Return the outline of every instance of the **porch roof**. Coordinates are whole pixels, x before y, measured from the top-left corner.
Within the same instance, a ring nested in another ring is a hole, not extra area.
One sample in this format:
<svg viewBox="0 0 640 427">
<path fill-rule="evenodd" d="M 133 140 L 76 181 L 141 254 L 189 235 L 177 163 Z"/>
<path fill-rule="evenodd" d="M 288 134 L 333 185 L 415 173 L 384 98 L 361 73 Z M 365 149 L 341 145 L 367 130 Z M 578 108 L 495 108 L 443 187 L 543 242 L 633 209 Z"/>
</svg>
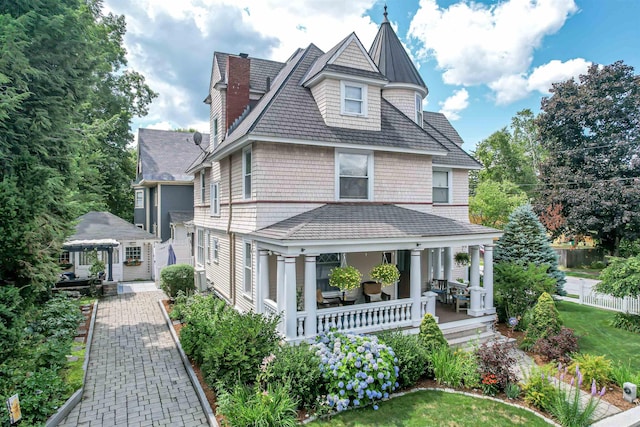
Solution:
<svg viewBox="0 0 640 427">
<path fill-rule="evenodd" d="M 339 204 L 327 204 L 256 231 L 251 236 L 264 239 L 297 242 L 307 241 L 348 240 L 368 240 L 399 239 L 416 240 L 435 237 L 458 236 L 498 237 L 502 234 L 500 230 L 408 209 L 392 204 L 360 203 L 341 203 Z"/>
</svg>

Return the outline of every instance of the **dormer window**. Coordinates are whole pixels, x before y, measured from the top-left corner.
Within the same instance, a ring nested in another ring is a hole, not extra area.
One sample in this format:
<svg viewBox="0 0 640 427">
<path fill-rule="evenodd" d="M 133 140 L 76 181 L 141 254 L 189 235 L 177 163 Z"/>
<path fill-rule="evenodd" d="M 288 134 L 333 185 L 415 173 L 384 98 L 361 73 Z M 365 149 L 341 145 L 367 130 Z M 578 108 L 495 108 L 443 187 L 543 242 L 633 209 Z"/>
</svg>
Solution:
<svg viewBox="0 0 640 427">
<path fill-rule="evenodd" d="M 341 84 L 341 113 L 346 115 L 367 116 L 367 105 L 366 101 L 367 97 L 367 87 L 366 85 L 350 82 L 343 82 Z"/>
<path fill-rule="evenodd" d="M 416 92 L 415 97 L 415 122 L 421 127 L 423 127 L 423 119 L 422 96 Z"/>
</svg>

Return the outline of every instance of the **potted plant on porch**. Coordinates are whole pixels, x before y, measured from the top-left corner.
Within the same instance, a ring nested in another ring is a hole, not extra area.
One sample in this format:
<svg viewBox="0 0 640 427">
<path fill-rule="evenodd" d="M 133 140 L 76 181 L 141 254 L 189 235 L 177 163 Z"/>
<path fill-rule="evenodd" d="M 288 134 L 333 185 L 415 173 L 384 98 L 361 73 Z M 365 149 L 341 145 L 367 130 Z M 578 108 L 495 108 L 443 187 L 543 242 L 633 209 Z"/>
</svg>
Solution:
<svg viewBox="0 0 640 427">
<path fill-rule="evenodd" d="M 354 266 L 346 266 L 342 267 L 336 267 L 331 270 L 329 274 L 329 284 L 330 286 L 339 288 L 343 293 L 343 300 L 345 300 L 345 293 L 348 291 L 358 289 L 362 280 L 362 275 Z"/>
</svg>

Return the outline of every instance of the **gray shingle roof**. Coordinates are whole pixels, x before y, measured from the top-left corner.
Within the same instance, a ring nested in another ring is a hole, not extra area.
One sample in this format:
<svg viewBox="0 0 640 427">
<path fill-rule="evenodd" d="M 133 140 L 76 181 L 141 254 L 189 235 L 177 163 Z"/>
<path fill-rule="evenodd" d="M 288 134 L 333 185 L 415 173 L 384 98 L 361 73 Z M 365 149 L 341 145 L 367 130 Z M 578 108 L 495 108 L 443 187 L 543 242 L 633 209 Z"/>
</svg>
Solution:
<svg viewBox="0 0 640 427">
<path fill-rule="evenodd" d="M 278 73 L 284 66 L 285 64 L 281 62 L 249 57 L 250 63 L 250 89 L 258 91 L 266 92 L 267 88 L 266 82 L 266 78 L 270 77 L 272 81 Z M 227 57 L 231 54 L 219 52 L 214 52 L 214 58 L 217 57 L 220 72 L 223 82 L 226 77 L 226 71 Z"/>
<path fill-rule="evenodd" d="M 152 239 L 159 240 L 156 236 L 108 212 L 100 212 L 92 211 L 83 215 L 78 218 L 79 222 L 75 227 L 76 231 L 67 241 L 82 240 L 99 240 L 103 239 L 128 240 L 143 240 Z"/>
<path fill-rule="evenodd" d="M 446 154 L 447 150 L 438 140 L 422 129 L 386 100 L 381 99 L 381 131 L 370 131 L 327 126 L 309 89 L 299 85 L 306 72 L 322 53 L 316 46 L 312 45 L 303 51 L 285 66 L 272 85 L 272 91 L 266 94 L 244 120 L 214 152 L 218 151 L 248 133 L 255 135 L 309 140 L 345 144 L 366 145 L 423 150 Z"/>
<path fill-rule="evenodd" d="M 385 22 L 382 23 L 369 51 L 370 56 L 378 67 L 381 73 L 392 83 L 406 83 L 418 85 L 427 89 L 427 87 L 401 43 L 389 22 L 385 18 Z"/>
<path fill-rule="evenodd" d="M 412 210 L 389 204 L 345 203 L 339 204 L 328 204 L 282 221 L 254 232 L 253 236 L 281 240 L 335 240 L 358 239 L 413 238 L 488 234 L 499 235 L 500 231 L 495 229 Z"/>
<path fill-rule="evenodd" d="M 433 163 L 437 165 L 448 166 L 467 167 L 473 169 L 477 169 L 483 166 L 461 148 L 463 141 L 446 117 L 441 113 L 423 111 L 423 128 L 441 142 L 450 152 L 447 156 L 439 156 L 433 158 Z"/>
<path fill-rule="evenodd" d="M 193 219 L 194 214 L 193 211 L 170 211 L 168 212 L 169 218 L 169 222 L 175 224 L 182 224 Z"/>
<path fill-rule="evenodd" d="M 190 165 L 202 152 L 193 142 L 193 133 L 148 129 L 138 129 L 138 154 L 142 169 L 137 178 L 138 182 L 142 180 L 153 181 L 180 181 L 189 182 L 193 181 L 193 175 L 184 173 Z M 209 144 L 209 134 L 203 134 L 201 147 L 206 150 Z"/>
</svg>

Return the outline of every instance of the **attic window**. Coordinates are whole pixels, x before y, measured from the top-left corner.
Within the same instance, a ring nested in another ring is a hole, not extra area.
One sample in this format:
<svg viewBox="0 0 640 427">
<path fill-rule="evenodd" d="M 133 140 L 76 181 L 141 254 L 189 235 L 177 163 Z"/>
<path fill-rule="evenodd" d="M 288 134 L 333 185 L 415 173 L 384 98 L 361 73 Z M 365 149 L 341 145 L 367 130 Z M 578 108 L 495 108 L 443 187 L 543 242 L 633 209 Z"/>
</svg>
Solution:
<svg viewBox="0 0 640 427">
<path fill-rule="evenodd" d="M 365 85 L 349 82 L 341 82 L 341 113 L 347 115 L 366 116 L 367 108 L 366 100 L 367 98 L 367 86 Z"/>
</svg>

